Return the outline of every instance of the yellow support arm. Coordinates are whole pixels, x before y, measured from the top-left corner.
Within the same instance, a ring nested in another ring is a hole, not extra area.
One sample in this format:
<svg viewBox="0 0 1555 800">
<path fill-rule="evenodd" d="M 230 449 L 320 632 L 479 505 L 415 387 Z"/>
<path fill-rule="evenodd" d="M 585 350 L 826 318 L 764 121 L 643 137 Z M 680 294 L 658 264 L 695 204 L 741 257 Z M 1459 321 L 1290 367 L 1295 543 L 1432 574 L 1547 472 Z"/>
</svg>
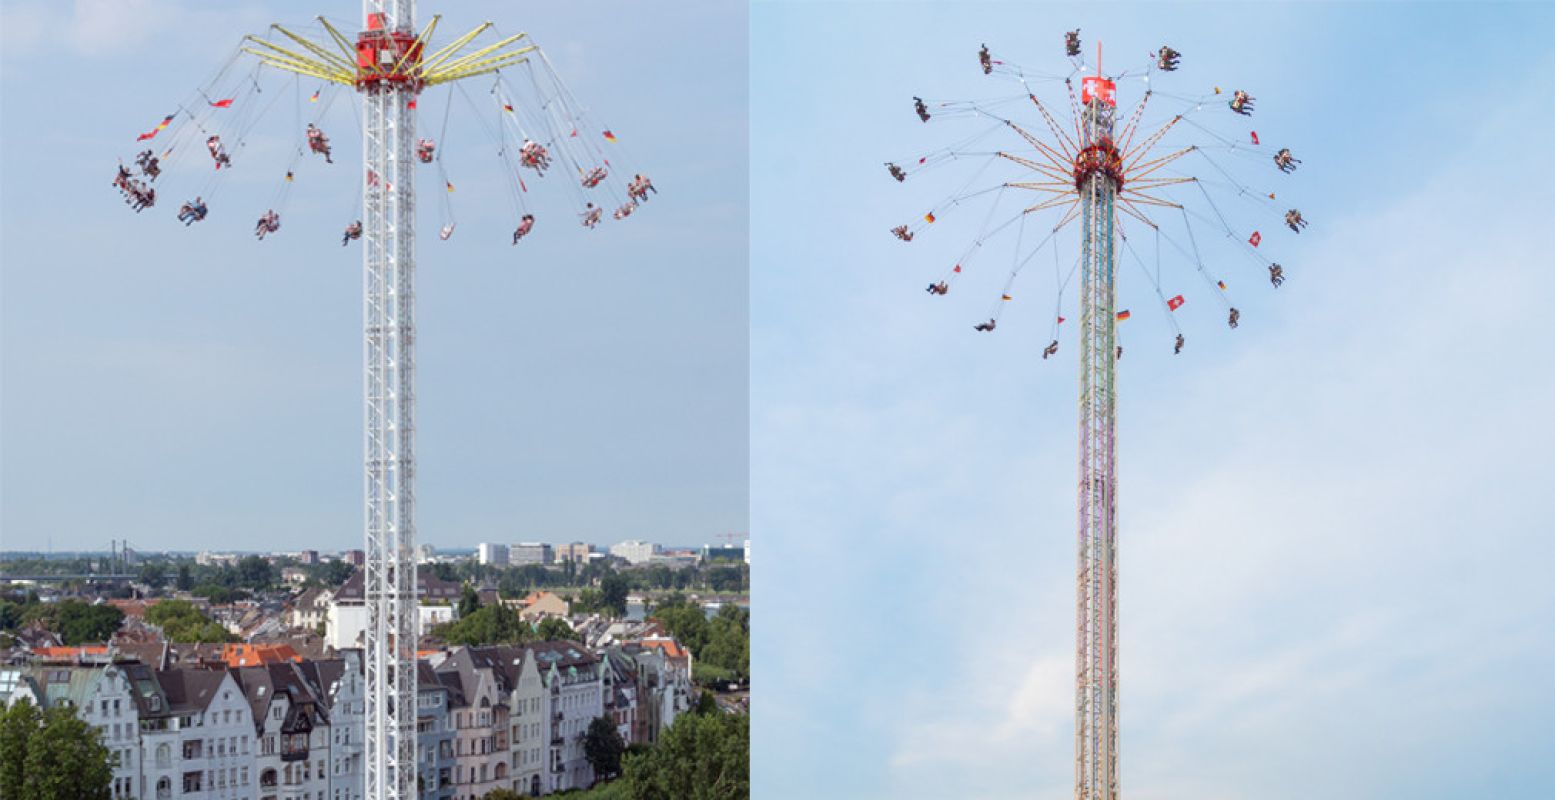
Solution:
<svg viewBox="0 0 1555 800">
<path fill-rule="evenodd" d="M 459 70 L 492 54 L 524 38 L 527 34 L 521 33 L 488 46 L 476 50 L 449 61 L 445 64 L 427 65 L 423 67 L 422 74 L 429 79 L 435 77 L 439 74 Z M 518 52 L 528 52 L 535 49 L 531 46 Z"/>
<path fill-rule="evenodd" d="M 424 47 L 425 43 L 429 38 L 435 29 L 440 18 L 440 15 L 434 15 L 430 22 L 407 50 L 395 64 L 393 70 L 393 74 L 399 74 L 404 67 L 406 59 L 420 47 Z"/>
<path fill-rule="evenodd" d="M 425 59 L 420 66 L 421 75 L 425 75 L 433 71 L 436 67 L 487 29 L 491 27 L 492 23 L 488 22 L 482 24 L 475 29 L 453 41 Z"/>
<path fill-rule="evenodd" d="M 457 67 L 440 69 L 436 74 L 426 79 L 429 85 L 491 73 L 502 68 L 527 61 L 527 54 L 538 48 L 531 46 L 512 52 L 484 59 Z"/>
<path fill-rule="evenodd" d="M 347 60 L 296 34 L 279 25 L 271 25 L 272 28 L 311 52 L 327 63 L 337 68 L 350 72 L 354 72 L 356 68 L 354 61 Z"/>
</svg>

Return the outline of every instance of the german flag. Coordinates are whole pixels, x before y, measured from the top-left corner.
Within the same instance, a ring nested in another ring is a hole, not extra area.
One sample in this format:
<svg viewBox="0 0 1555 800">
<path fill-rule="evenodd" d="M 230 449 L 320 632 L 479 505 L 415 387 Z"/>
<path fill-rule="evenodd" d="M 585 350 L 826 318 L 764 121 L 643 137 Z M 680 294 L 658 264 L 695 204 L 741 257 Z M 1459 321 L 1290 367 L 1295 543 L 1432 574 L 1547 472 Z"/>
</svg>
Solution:
<svg viewBox="0 0 1555 800">
<path fill-rule="evenodd" d="M 1116 321 L 1123 321 L 1129 319 L 1132 313 L 1128 310 L 1124 310 L 1116 313 Z"/>
<path fill-rule="evenodd" d="M 167 128 L 176 115 L 168 115 L 150 131 L 139 135 L 136 142 L 150 139 L 154 137 L 163 130 Z"/>
<path fill-rule="evenodd" d="M 931 211 L 924 216 L 925 221 L 930 224 L 934 223 L 936 220 L 935 214 Z"/>
<path fill-rule="evenodd" d="M 1002 300 L 1007 301 L 1012 300 L 1012 296 L 1007 294 L 1003 294 L 1002 296 Z"/>
<path fill-rule="evenodd" d="M 1225 290 L 1227 287 L 1225 281 L 1217 281 L 1217 285 L 1220 290 Z"/>
<path fill-rule="evenodd" d="M 613 143 L 617 142 L 617 138 L 609 129 L 604 130 L 602 134 L 604 139 L 609 142 Z"/>
</svg>

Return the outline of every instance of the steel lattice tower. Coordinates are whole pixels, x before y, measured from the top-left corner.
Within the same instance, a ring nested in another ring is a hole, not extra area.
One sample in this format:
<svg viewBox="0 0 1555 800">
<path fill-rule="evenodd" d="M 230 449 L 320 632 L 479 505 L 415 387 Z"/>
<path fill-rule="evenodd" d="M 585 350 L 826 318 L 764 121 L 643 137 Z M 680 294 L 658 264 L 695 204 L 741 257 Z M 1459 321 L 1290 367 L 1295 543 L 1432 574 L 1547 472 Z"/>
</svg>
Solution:
<svg viewBox="0 0 1555 800">
<path fill-rule="evenodd" d="M 416 797 L 416 655 L 417 629 L 414 497 L 415 460 L 414 321 L 415 259 L 415 173 L 412 147 L 415 139 L 414 82 L 383 80 L 358 83 L 363 95 L 363 160 L 371 179 L 364 182 L 363 242 L 365 519 L 366 685 L 365 796 L 373 800 L 400 800 Z M 389 0 L 381 4 L 364 0 L 364 19 L 369 30 L 379 26 L 392 38 L 413 38 L 415 0 Z"/>
<path fill-rule="evenodd" d="M 415 0 L 363 0 L 363 30 L 354 42 L 323 18 L 318 19 L 335 45 L 314 43 L 278 25 L 273 28 L 304 49 L 296 51 L 250 35 L 244 49 L 272 67 L 352 87 L 363 95 L 363 282 L 365 601 L 368 617 L 364 643 L 366 680 L 365 795 L 370 800 L 407 800 L 416 797 L 416 648 L 418 633 L 415 545 L 415 316 L 415 100 L 423 88 L 492 72 L 522 62 L 535 45 L 512 46 L 527 35 L 520 33 L 466 53 L 461 50 L 492 25 L 486 22 L 430 54 L 425 51 L 439 18 L 415 33 Z"/>
<path fill-rule="evenodd" d="M 1115 110 L 1108 90 L 1088 93 L 1081 122 L 1081 152 L 1076 161 L 1077 189 L 1080 193 L 1082 234 L 1079 423 L 1076 697 L 1076 800 L 1114 800 L 1117 795 L 1117 712 L 1116 521 L 1114 275 L 1115 201 L 1121 175 L 1109 167 L 1120 159 L 1112 140 Z"/>
</svg>

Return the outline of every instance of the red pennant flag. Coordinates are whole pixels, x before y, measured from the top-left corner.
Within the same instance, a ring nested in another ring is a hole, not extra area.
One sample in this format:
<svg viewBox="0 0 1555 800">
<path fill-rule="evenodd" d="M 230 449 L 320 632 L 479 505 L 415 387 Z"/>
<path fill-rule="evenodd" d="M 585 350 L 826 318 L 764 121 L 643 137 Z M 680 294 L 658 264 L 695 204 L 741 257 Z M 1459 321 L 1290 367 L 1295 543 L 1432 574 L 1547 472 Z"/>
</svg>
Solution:
<svg viewBox="0 0 1555 800">
<path fill-rule="evenodd" d="M 921 157 L 918 162 L 921 166 L 922 165 L 926 162 L 926 155 L 925 157 Z"/>
<path fill-rule="evenodd" d="M 227 108 L 231 107 L 235 100 L 235 96 L 234 98 L 229 98 L 216 101 L 212 101 L 209 103 L 212 107 L 219 108 Z"/>
<path fill-rule="evenodd" d="M 527 194 L 527 188 L 524 183 L 520 175 L 519 180 L 521 190 Z"/>
<path fill-rule="evenodd" d="M 1252 246 L 1257 247 L 1261 241 L 1261 235 L 1259 232 L 1255 231 L 1251 236 L 1248 241 Z"/>
<path fill-rule="evenodd" d="M 1183 296 L 1179 294 L 1169 299 L 1167 303 L 1169 310 L 1174 311 L 1181 307 L 1186 302 Z"/>
<path fill-rule="evenodd" d="M 931 224 L 936 221 L 936 216 L 932 213 L 934 212 L 930 212 L 925 215 L 924 220 L 925 218 L 926 222 Z"/>
<path fill-rule="evenodd" d="M 502 107 L 506 112 L 512 113 L 514 109 L 511 104 L 504 103 Z"/>
<path fill-rule="evenodd" d="M 576 128 L 573 128 L 570 134 L 570 138 L 575 138 L 578 136 L 578 132 Z"/>
<path fill-rule="evenodd" d="M 408 104 L 408 109 L 417 109 L 417 99 L 413 97 Z"/>
<path fill-rule="evenodd" d="M 1057 317 L 1057 324 L 1061 324 L 1065 322 L 1065 318 L 1061 315 Z"/>
<path fill-rule="evenodd" d="M 961 273 L 962 269 L 961 265 L 957 264 L 954 268 L 953 272 L 957 273 Z"/>
<path fill-rule="evenodd" d="M 1259 138 L 1256 131 L 1250 131 L 1252 144 L 1256 145 L 1260 144 Z"/>
</svg>

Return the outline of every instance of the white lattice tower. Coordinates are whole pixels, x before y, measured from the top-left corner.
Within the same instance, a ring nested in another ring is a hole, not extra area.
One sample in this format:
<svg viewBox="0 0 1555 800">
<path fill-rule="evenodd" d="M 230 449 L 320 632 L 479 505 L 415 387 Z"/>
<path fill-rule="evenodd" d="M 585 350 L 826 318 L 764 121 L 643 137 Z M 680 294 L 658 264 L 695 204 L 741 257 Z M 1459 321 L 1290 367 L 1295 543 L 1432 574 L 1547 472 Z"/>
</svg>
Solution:
<svg viewBox="0 0 1555 800">
<path fill-rule="evenodd" d="M 365 520 L 366 683 L 365 796 L 371 800 L 408 800 L 416 796 L 416 658 L 417 629 L 414 502 L 415 454 L 415 318 L 415 174 L 412 153 L 416 120 L 411 104 L 419 87 L 411 81 L 384 80 L 358 82 L 363 97 L 364 211 L 363 227 Z M 382 30 L 392 38 L 414 37 L 415 0 L 363 1 L 364 31 Z"/>
<path fill-rule="evenodd" d="M 1118 796 L 1117 717 L 1116 522 L 1114 272 L 1115 202 L 1122 183 L 1121 160 L 1112 139 L 1115 114 L 1110 81 L 1088 86 L 1081 121 L 1081 151 L 1075 160 L 1076 188 L 1080 195 L 1082 232 L 1079 424 L 1076 698 L 1076 800 L 1114 800 Z"/>
</svg>

